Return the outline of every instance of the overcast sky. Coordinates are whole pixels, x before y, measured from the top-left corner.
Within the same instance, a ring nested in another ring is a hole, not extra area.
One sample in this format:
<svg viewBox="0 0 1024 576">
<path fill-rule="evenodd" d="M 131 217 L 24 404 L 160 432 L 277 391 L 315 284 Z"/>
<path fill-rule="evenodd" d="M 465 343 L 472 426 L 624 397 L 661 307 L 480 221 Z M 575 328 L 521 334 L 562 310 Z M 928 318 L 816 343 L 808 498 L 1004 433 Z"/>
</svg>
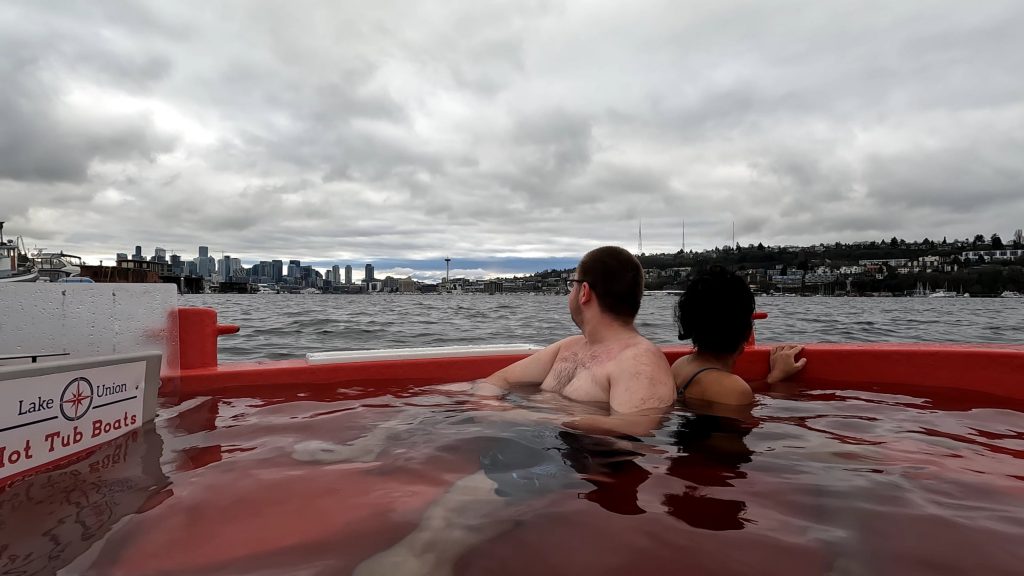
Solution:
<svg viewBox="0 0 1024 576">
<path fill-rule="evenodd" d="M 0 9 L 0 221 L 32 245 L 110 259 L 140 243 L 148 255 L 156 244 L 191 258 L 200 243 L 249 261 L 282 257 L 356 266 L 371 260 L 442 262 L 443 255 L 476 262 L 467 269 L 495 272 L 511 261 L 542 267 L 548 257 L 576 258 L 588 249 L 608 242 L 635 249 L 640 218 L 646 252 L 679 250 L 684 220 L 687 248 L 700 249 L 730 242 L 734 220 L 737 242 L 777 244 L 999 234 L 1007 237 L 1024 223 L 1024 3 L 1017 1 L 882 2 L 844 1 L 465 2 L 207 2 L 4 1 Z"/>
</svg>

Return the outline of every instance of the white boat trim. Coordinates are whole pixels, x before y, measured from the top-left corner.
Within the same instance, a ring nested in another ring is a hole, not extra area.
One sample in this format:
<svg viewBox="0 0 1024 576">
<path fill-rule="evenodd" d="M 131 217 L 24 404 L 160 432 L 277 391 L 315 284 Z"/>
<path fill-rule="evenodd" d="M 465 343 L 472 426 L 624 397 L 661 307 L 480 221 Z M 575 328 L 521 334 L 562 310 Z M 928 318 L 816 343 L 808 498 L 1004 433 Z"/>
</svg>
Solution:
<svg viewBox="0 0 1024 576">
<path fill-rule="evenodd" d="M 322 352 L 306 354 L 306 361 L 311 364 L 344 363 L 374 361 L 383 361 L 432 358 L 530 354 L 542 349 L 542 346 L 531 344 L 499 344 L 497 345 L 458 346 L 410 348 Z"/>
</svg>

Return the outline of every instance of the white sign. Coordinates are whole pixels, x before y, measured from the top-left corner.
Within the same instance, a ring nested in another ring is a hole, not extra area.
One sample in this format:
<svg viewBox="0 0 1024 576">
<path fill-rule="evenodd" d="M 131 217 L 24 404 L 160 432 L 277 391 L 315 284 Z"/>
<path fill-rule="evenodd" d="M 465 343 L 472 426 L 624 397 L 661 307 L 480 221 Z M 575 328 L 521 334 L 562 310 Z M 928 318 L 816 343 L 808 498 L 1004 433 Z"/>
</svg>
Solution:
<svg viewBox="0 0 1024 576">
<path fill-rule="evenodd" d="M 62 459 L 115 438 L 141 425 L 146 373 L 146 361 L 128 363 L 11 380 L 0 383 L 0 481 L 34 468 Z"/>
</svg>

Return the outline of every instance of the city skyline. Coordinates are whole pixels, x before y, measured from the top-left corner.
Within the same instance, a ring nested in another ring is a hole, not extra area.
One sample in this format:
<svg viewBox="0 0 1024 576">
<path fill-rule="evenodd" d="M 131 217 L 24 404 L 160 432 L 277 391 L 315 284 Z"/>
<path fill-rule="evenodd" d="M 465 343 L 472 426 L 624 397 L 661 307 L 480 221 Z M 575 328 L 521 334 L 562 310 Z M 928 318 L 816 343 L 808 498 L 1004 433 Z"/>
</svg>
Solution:
<svg viewBox="0 0 1024 576">
<path fill-rule="evenodd" d="M 176 251 L 203 239 L 239 258 L 280 254 L 306 261 L 359 263 L 386 257 L 420 262 L 449 254 L 471 259 L 572 257 L 602 243 L 636 247 L 637 222 L 642 218 L 646 251 L 671 251 L 680 245 L 684 220 L 688 247 L 702 249 L 736 240 L 798 245 L 897 236 L 919 238 L 940 230 L 951 236 L 1013 231 L 1024 208 L 1024 106 L 1024 35 L 1024 6 L 1017 2 L 884 3 L 787 1 L 782 6 L 753 1 L 592 5 L 584 2 L 426 5 L 313 3 L 302 7 L 138 1 L 129 9 L 101 2 L 64 5 L 15 0 L 0 5 L 1 81 L 0 186 L 8 229 L 33 244 L 97 259 L 124 250 L 123 240 Z"/>
<path fill-rule="evenodd" d="M 455 278 L 483 279 L 529 275 L 544 270 L 563 270 L 575 267 L 580 257 L 560 258 L 514 258 L 466 259 L 446 257 L 420 260 L 383 258 L 361 263 L 363 274 L 357 275 L 358 263 L 316 259 L 304 262 L 298 259 L 278 258 L 241 259 L 219 251 L 221 258 L 214 258 L 208 246 L 198 245 L 195 258 L 188 259 L 186 254 L 168 253 L 167 249 L 154 245 L 152 256 L 145 256 L 143 246 L 135 244 L 132 256 L 119 252 L 114 259 L 136 259 L 172 262 L 175 257 L 195 264 L 191 268 L 185 267 L 184 272 L 208 278 L 214 275 L 223 277 L 223 269 L 231 270 L 240 275 L 244 269 L 262 266 L 267 269 L 257 274 L 268 282 L 280 280 L 281 276 L 297 278 L 309 276 L 312 270 L 319 272 L 321 278 L 332 282 L 350 284 L 364 282 L 368 273 L 372 280 L 380 280 L 388 276 L 400 278 L 407 277 L 423 282 L 440 282 L 448 276 Z M 870 244 L 890 245 L 894 248 L 906 243 L 915 244 L 928 243 L 962 247 L 984 245 L 990 241 L 999 243 L 997 249 L 1002 248 L 1004 236 L 1006 247 L 1024 248 L 1024 230 L 1018 228 L 1010 234 L 977 234 L 960 238 L 943 235 L 936 238 L 902 239 L 893 236 L 888 240 L 860 240 L 852 243 L 820 242 L 805 246 L 787 245 L 783 247 L 801 250 L 809 250 L 841 244 L 851 246 Z M 711 249 L 699 250 L 688 249 L 690 253 L 707 253 L 722 248 L 732 250 L 731 244 Z M 755 244 L 750 242 L 745 247 L 763 249 L 767 246 L 761 242 Z M 449 267 L 452 261 L 477 268 Z M 677 251 L 660 253 L 651 251 L 650 255 L 671 254 Z M 766 247 L 779 248 L 784 246 L 770 244 Z M 441 262 L 445 263 L 444 269 L 437 268 Z"/>
</svg>

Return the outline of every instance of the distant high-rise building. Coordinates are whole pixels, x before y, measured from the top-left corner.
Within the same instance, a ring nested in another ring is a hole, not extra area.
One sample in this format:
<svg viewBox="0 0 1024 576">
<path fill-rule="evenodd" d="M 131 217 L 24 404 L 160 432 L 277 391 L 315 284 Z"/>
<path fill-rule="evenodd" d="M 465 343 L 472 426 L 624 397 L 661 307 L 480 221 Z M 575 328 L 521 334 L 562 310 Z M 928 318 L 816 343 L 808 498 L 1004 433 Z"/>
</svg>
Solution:
<svg viewBox="0 0 1024 576">
<path fill-rule="evenodd" d="M 185 271 L 185 267 L 182 261 L 180 256 L 176 254 L 172 254 L 170 258 L 171 270 L 173 274 L 178 275 L 184 275 Z"/>
<path fill-rule="evenodd" d="M 132 260 L 140 261 L 145 259 L 142 254 L 142 248 L 140 245 L 136 245 L 135 250 L 132 256 Z"/>
<path fill-rule="evenodd" d="M 231 270 L 231 258 L 229 255 L 225 255 L 217 262 L 217 274 L 222 282 L 229 281 Z"/>
<path fill-rule="evenodd" d="M 250 278 L 255 278 L 257 283 L 273 283 L 273 266 L 271 261 L 261 261 L 251 268 Z"/>
<path fill-rule="evenodd" d="M 365 265 L 365 269 L 363 283 L 369 283 L 374 281 L 374 266 L 369 263 Z"/>
<path fill-rule="evenodd" d="M 155 262 L 167 262 L 166 249 L 159 247 L 155 247 L 153 256 L 151 260 Z"/>
<path fill-rule="evenodd" d="M 336 283 L 340 283 L 341 269 L 339 265 L 334 265 L 331 269 L 331 280 Z"/>
<path fill-rule="evenodd" d="M 290 260 L 289 262 L 287 275 L 291 278 L 298 279 L 301 277 L 301 264 L 300 260 Z"/>
<path fill-rule="evenodd" d="M 215 259 L 209 256 L 209 248 L 206 246 L 199 246 L 198 248 L 199 256 L 193 261 L 196 265 L 196 275 L 208 279 L 212 278 L 216 270 L 217 265 Z"/>
<path fill-rule="evenodd" d="M 351 265 L 345 265 L 345 285 L 352 285 L 352 269 Z"/>
<path fill-rule="evenodd" d="M 129 258 L 127 253 L 117 253 L 116 258 L 117 261 L 126 260 L 130 259 Z"/>
<path fill-rule="evenodd" d="M 313 287 L 316 285 L 315 280 L 318 277 L 322 278 L 322 275 L 310 265 L 303 265 L 299 267 L 300 272 L 299 275 L 300 283 L 306 287 Z"/>
<path fill-rule="evenodd" d="M 272 267 L 272 271 L 271 275 L 273 283 L 278 283 L 282 281 L 283 275 L 283 261 L 275 259 L 271 261 Z"/>
</svg>

